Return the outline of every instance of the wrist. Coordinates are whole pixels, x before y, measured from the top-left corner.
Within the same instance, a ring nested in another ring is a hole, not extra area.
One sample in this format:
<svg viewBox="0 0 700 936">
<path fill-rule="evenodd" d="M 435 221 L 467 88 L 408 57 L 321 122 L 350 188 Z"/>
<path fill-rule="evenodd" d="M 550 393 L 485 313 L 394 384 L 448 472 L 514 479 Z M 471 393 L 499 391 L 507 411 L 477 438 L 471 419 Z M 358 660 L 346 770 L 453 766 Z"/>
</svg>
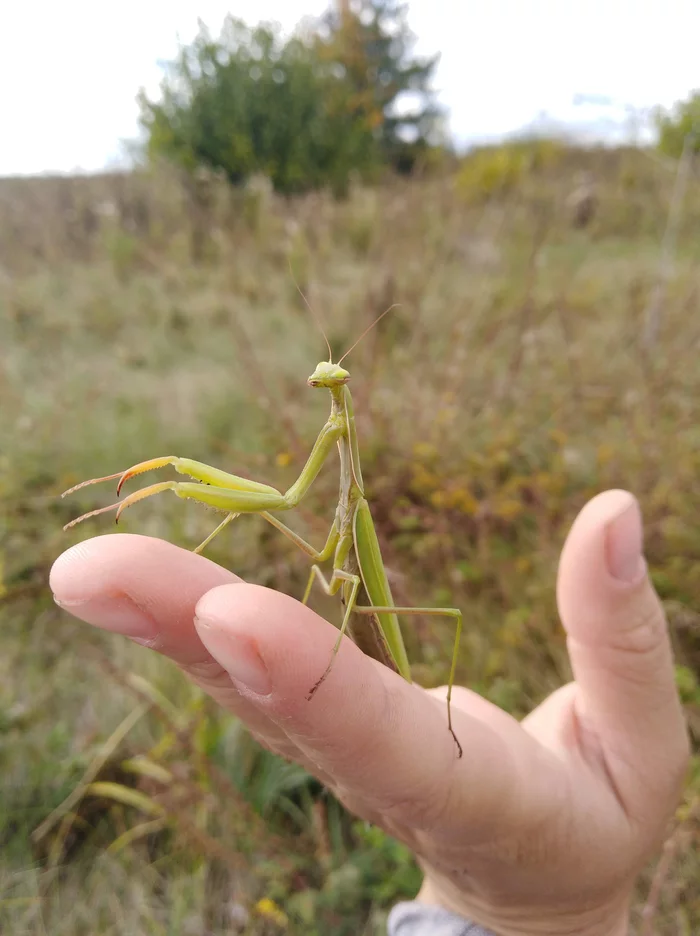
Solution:
<svg viewBox="0 0 700 936">
<path fill-rule="evenodd" d="M 433 886 L 429 880 L 425 880 L 415 900 L 423 904 L 442 907 L 466 920 L 478 924 L 494 936 L 629 936 L 629 910 L 631 894 L 625 894 L 602 902 L 598 905 L 577 909 L 556 907 L 554 897 L 551 908 L 533 907 L 525 903 L 520 906 L 503 904 L 497 907 L 495 901 L 480 899 L 471 894 L 465 895 L 444 892 L 442 888 Z"/>
</svg>

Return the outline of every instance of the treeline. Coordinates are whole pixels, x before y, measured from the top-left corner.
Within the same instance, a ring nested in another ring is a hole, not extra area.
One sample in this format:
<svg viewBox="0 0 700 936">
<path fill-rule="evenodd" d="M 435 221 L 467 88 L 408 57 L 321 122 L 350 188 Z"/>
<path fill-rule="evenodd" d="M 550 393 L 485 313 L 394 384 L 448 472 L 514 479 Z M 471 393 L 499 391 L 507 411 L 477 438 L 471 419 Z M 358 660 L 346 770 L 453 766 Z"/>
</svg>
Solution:
<svg viewBox="0 0 700 936">
<path fill-rule="evenodd" d="M 440 142 L 441 114 L 430 87 L 438 57 L 422 58 L 412 54 L 415 39 L 406 22 L 407 4 L 389 0 L 338 0 L 322 18 L 299 28 L 288 38 L 271 23 L 251 27 L 229 15 L 216 39 L 202 23 L 193 44 L 181 47 L 175 60 L 167 64 L 157 101 L 140 92 L 140 121 L 146 132 L 148 157 L 169 160 L 191 171 L 203 167 L 220 172 L 236 185 L 257 174 L 265 174 L 280 193 L 296 193 L 325 185 L 342 194 L 354 175 L 372 179 L 387 168 L 407 173 Z"/>
</svg>

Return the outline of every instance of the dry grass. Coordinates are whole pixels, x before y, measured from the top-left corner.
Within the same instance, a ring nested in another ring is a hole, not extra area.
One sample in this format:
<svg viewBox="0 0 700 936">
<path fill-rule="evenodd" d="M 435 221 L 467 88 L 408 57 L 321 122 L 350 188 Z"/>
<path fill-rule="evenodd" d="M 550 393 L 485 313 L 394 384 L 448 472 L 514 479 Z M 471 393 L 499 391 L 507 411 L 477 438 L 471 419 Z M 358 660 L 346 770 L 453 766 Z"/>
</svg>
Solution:
<svg viewBox="0 0 700 936">
<path fill-rule="evenodd" d="M 231 193 L 215 179 L 190 188 L 164 170 L 141 176 L 0 182 L 0 579 L 3 652 L 0 664 L 0 763 L 5 787 L 0 825 L 0 930 L 20 934 L 380 933 L 390 903 L 415 889 L 419 877 L 406 850 L 352 820 L 303 773 L 263 753 L 161 659 L 68 619 L 47 598 L 48 565 L 70 542 L 109 528 L 108 521 L 64 536 L 60 526 L 81 511 L 105 502 L 106 491 L 91 489 L 69 503 L 56 498 L 70 484 L 156 454 L 175 451 L 284 485 L 292 479 L 326 415 L 327 401 L 304 384 L 324 346 L 290 279 L 289 263 L 326 322 L 335 350 L 343 348 L 392 301 L 401 304 L 350 358 L 366 478 L 398 600 L 454 604 L 469 610 L 459 678 L 509 710 L 522 715 L 569 676 L 553 595 L 557 556 L 574 513 L 596 491 L 619 484 L 637 492 L 645 512 L 649 563 L 672 620 L 682 689 L 696 738 L 700 725 L 700 565 L 699 270 L 700 183 L 690 176 L 677 228 L 656 341 L 645 344 L 643 325 L 655 291 L 675 174 L 646 153 L 562 152 L 544 167 L 525 162 L 488 198 L 463 174 L 357 191 L 341 205 L 320 193 L 292 203 L 271 197 L 262 185 Z M 635 933 L 693 933 L 700 929 L 698 765 L 649 896 L 650 875 L 641 885 L 634 915 Z M 211 547 L 210 555 L 246 577 L 299 595 L 307 562 L 256 518 L 244 518 Z M 142 504 L 124 517 L 125 528 L 195 545 L 211 528 L 211 514 L 165 498 Z M 407 636 L 418 679 L 428 684 L 444 679 L 451 640 L 450 627 L 428 618 Z M 299 512 L 297 526 L 315 540 L 325 535 L 338 480 L 330 467 Z M 565 201 L 581 168 L 594 173 L 598 187 L 598 210 L 585 229 L 573 228 Z M 73 793 L 73 800 L 47 829 L 45 819 Z M 105 750 L 105 742 L 127 718 L 124 737 Z"/>
</svg>

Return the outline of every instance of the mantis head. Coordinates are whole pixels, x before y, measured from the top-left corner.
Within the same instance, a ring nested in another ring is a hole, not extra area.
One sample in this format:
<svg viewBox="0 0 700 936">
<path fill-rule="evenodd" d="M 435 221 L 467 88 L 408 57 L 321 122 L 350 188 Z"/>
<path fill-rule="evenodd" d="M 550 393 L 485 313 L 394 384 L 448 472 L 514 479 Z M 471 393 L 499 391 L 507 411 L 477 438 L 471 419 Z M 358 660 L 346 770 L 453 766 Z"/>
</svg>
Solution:
<svg viewBox="0 0 700 936">
<path fill-rule="evenodd" d="M 338 365 L 330 362 L 320 362 L 317 366 L 313 374 L 307 380 L 308 385 L 312 387 L 325 387 L 331 389 L 345 384 L 350 378 L 349 372 Z"/>
</svg>

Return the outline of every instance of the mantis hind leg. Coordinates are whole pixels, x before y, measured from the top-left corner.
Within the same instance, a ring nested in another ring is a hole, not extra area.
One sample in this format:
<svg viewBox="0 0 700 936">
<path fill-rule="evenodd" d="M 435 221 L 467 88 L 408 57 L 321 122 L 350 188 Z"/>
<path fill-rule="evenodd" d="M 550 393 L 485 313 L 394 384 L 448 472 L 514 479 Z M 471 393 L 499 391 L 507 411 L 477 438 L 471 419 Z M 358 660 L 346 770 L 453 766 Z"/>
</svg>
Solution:
<svg viewBox="0 0 700 936">
<path fill-rule="evenodd" d="M 447 616 L 456 619 L 456 629 L 448 684 L 447 699 L 447 706 L 448 728 L 457 746 L 459 759 L 463 754 L 463 749 L 455 733 L 452 725 L 451 704 L 451 699 L 462 630 L 462 613 L 458 609 L 450 608 L 433 608 L 361 606 L 357 606 L 353 609 L 355 613 L 369 615 L 379 613 L 393 613 L 399 615 L 418 615 Z"/>
</svg>

